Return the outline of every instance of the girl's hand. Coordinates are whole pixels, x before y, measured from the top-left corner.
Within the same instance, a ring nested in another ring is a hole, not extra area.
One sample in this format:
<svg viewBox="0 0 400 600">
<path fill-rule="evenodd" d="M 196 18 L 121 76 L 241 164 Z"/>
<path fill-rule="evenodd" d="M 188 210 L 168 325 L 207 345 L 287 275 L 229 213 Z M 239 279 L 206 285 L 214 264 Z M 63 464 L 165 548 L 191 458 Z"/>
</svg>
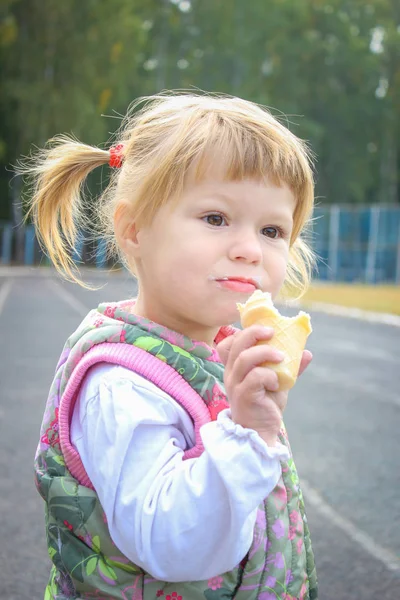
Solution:
<svg viewBox="0 0 400 600">
<path fill-rule="evenodd" d="M 268 340 L 273 337 L 273 330 L 262 326 L 254 325 L 226 338 L 218 346 L 218 351 L 221 359 L 225 366 L 224 380 L 228 399 L 231 409 L 232 420 L 244 427 L 256 430 L 269 446 L 275 446 L 281 425 L 282 415 L 287 403 L 288 392 L 277 392 L 278 380 L 276 373 L 267 367 L 259 366 L 265 362 L 280 363 L 284 356 L 270 345 L 256 345 L 257 341 Z M 312 353 L 305 349 L 299 371 L 299 376 L 312 360 Z"/>
</svg>

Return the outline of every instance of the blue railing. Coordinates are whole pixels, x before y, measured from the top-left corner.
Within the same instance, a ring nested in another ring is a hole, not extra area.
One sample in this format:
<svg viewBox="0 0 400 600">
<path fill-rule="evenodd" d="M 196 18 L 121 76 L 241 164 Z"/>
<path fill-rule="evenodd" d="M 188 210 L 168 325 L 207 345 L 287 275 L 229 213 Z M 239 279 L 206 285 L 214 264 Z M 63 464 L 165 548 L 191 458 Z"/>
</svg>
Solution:
<svg viewBox="0 0 400 600">
<path fill-rule="evenodd" d="M 1 245 L 1 264 L 6 265 L 11 263 L 12 259 L 13 233 L 14 235 L 12 224 L 5 222 L 1 223 L 0 222 Z"/>
<path fill-rule="evenodd" d="M 400 284 L 400 206 L 384 205 L 360 206 L 359 205 L 338 205 L 320 206 L 315 208 L 312 232 L 312 245 L 319 258 L 316 277 L 322 280 L 337 281 L 362 282 L 374 284 L 386 282 Z M 26 265 L 49 264 L 41 252 L 32 225 L 26 225 L 17 237 L 17 229 L 7 222 L 0 222 L 0 260 L 3 265 L 22 263 Z M 88 243 L 81 237 L 77 245 L 75 260 L 101 268 L 108 267 L 105 240 Z M 17 244 L 23 244 L 23 248 L 17 248 Z"/>
<path fill-rule="evenodd" d="M 314 212 L 313 231 L 313 247 L 319 258 L 318 265 L 318 278 L 323 280 L 360 282 L 373 284 L 382 282 L 400 283 L 400 206 L 382 205 L 363 206 L 351 205 L 332 205 L 317 207 Z"/>
</svg>

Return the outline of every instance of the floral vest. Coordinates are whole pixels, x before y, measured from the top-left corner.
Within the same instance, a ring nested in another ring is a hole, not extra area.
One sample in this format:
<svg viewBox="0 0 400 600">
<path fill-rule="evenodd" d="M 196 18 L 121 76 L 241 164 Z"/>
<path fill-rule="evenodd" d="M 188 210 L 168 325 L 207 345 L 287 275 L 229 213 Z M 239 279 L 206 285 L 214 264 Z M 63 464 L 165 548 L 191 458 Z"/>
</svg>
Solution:
<svg viewBox="0 0 400 600">
<path fill-rule="evenodd" d="M 313 600 L 317 598 L 316 572 L 302 496 L 293 459 L 282 463 L 282 476 L 275 489 L 259 507 L 251 547 L 246 557 L 233 569 L 204 581 L 169 583 L 157 580 L 127 559 L 113 543 L 108 530 L 106 517 L 77 452 L 70 442 L 69 426 L 74 405 L 81 384 L 89 368 L 96 363 L 105 362 L 122 365 L 149 379 L 169 394 L 188 411 L 195 425 L 195 446 L 185 452 L 183 459 L 197 457 L 204 451 L 200 434 L 201 425 L 216 419 L 219 412 L 227 406 L 223 383 L 223 367 L 215 350 L 131 313 L 132 301 L 110 304 L 103 304 L 89 313 L 77 330 L 67 341 L 59 361 L 46 406 L 35 463 L 36 485 L 46 504 L 45 510 L 48 551 L 53 564 L 44 600 L 82 598 L 90 599 L 161 600 Z M 221 328 L 216 343 L 233 332 L 234 328 Z M 283 425 L 278 439 L 290 449 Z"/>
</svg>

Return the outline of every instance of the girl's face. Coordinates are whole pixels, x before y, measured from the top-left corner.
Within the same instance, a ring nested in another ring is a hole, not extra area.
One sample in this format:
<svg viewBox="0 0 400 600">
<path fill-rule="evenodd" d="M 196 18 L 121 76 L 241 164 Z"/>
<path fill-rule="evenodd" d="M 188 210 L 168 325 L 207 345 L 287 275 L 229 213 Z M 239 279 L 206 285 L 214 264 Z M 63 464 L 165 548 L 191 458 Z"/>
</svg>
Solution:
<svg viewBox="0 0 400 600">
<path fill-rule="evenodd" d="M 267 181 L 260 182 L 255 180 L 229 181 L 210 175 L 199 183 L 189 178 L 181 198 L 175 203 L 168 203 L 158 211 L 151 225 L 136 232 L 125 247 L 132 255 L 135 261 L 139 282 L 139 294 L 135 309 L 136 313 L 196 340 L 212 344 L 219 328 L 238 320 L 237 302 L 245 302 L 256 288 L 270 292 L 274 298 L 284 282 L 289 254 L 289 242 L 293 225 L 295 198 L 287 186 L 278 187 Z"/>
</svg>

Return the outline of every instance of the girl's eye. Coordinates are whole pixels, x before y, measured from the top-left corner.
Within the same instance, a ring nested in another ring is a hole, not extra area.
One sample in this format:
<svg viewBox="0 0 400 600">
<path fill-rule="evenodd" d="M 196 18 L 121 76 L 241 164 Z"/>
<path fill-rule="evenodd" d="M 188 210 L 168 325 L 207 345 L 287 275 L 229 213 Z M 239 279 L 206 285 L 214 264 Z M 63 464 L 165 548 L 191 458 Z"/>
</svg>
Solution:
<svg viewBox="0 0 400 600">
<path fill-rule="evenodd" d="M 280 237 L 283 237 L 283 232 L 281 228 L 279 227 L 275 227 L 269 226 L 271 227 L 266 227 L 262 229 L 262 234 L 272 239 L 276 239 Z"/>
<path fill-rule="evenodd" d="M 222 215 L 215 213 L 216 214 L 211 214 L 204 217 L 204 220 L 209 224 L 213 226 L 217 226 L 217 227 L 221 226 L 226 222 L 224 217 Z"/>
</svg>

